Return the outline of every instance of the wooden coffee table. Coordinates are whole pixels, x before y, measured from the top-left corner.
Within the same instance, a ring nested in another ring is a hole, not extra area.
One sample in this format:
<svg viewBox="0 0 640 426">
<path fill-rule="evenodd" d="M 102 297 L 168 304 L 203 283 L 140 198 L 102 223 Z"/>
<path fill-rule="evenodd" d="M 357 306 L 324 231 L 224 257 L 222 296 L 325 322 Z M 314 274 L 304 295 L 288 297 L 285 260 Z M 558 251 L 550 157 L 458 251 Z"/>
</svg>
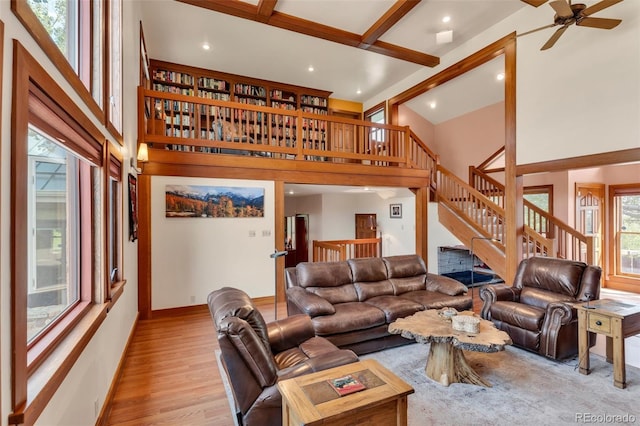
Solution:
<svg viewBox="0 0 640 426">
<path fill-rule="evenodd" d="M 406 338 L 415 340 L 419 343 L 430 343 L 430 347 L 425 370 L 428 377 L 446 386 L 452 383 L 465 383 L 491 387 L 491 384 L 484 380 L 467 362 L 462 350 L 490 353 L 504 350 L 504 346 L 512 344 L 511 339 L 506 332 L 497 329 L 492 322 L 480 318 L 480 332 L 475 334 L 454 330 L 450 321 L 441 317 L 438 310 L 425 310 L 408 317 L 399 319 L 389 325 L 389 333 L 394 334 L 400 334 Z M 476 315 L 471 311 L 458 312 L 458 315 Z"/>
<path fill-rule="evenodd" d="M 374 360 L 369 359 L 281 381 L 277 385 L 282 397 L 282 425 L 376 425 L 380 424 L 391 425 L 407 425 L 407 396 L 415 391 L 412 387 Z M 340 397 L 329 383 L 329 380 L 342 377 L 348 375 L 353 375 L 366 385 L 366 389 Z"/>
</svg>

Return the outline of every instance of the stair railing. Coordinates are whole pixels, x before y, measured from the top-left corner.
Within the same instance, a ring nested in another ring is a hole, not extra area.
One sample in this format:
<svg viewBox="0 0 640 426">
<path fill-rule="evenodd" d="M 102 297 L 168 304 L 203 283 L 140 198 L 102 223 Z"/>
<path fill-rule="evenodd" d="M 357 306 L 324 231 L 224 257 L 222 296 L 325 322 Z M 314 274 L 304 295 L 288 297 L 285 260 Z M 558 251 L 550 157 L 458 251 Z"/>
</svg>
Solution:
<svg viewBox="0 0 640 426">
<path fill-rule="evenodd" d="M 561 220 L 545 211 L 524 198 L 523 205 L 524 222 L 525 226 L 523 238 L 525 243 L 523 254 L 525 258 L 534 255 L 539 255 L 541 248 L 535 248 L 539 245 L 546 246 L 545 255 L 574 260 L 582 261 L 589 264 L 593 264 L 595 257 L 593 238 L 585 236 Z M 504 202 L 504 185 L 492 178 L 482 171 L 472 166 L 469 172 L 470 182 L 479 192 L 500 204 Z M 544 240 L 553 241 L 553 250 L 549 251 L 549 244 L 544 244 Z"/>
<path fill-rule="evenodd" d="M 446 205 L 460 216 L 465 218 L 469 224 L 485 237 L 495 239 L 501 241 L 495 244 L 504 251 L 504 229 L 506 221 L 504 208 L 494 202 L 489 198 L 462 180 L 442 166 L 438 165 L 437 170 L 437 178 L 438 198 L 442 203 Z"/>
</svg>

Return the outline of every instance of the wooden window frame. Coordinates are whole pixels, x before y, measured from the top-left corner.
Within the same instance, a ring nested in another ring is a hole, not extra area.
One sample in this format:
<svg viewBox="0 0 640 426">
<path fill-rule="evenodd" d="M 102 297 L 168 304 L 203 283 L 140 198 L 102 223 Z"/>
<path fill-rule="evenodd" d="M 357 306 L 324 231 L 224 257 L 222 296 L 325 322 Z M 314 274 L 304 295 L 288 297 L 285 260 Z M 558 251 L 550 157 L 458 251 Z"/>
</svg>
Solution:
<svg viewBox="0 0 640 426">
<path fill-rule="evenodd" d="M 523 195 L 534 194 L 547 194 L 549 199 L 549 209 L 548 213 L 553 216 L 554 206 L 554 202 L 553 193 L 554 185 L 545 185 L 527 186 L 523 187 Z"/>
<path fill-rule="evenodd" d="M 123 139 L 122 134 L 123 104 L 122 100 L 123 94 L 123 81 L 122 77 L 123 71 L 123 48 L 122 33 L 123 29 L 122 22 L 123 3 L 122 0 L 103 0 L 106 26 L 105 24 L 104 63 L 104 88 L 103 109 L 105 112 L 105 123 L 108 130 L 118 141 L 123 146 Z M 119 59 L 117 62 L 120 66 L 119 70 L 113 70 L 113 61 L 111 45 L 113 28 L 113 21 L 111 18 L 111 9 L 113 4 L 118 4 L 119 20 L 118 25 L 119 39 L 115 41 L 119 46 Z M 112 76 L 116 74 L 120 76 L 120 86 L 117 93 L 118 97 L 118 101 L 116 106 L 119 116 L 120 128 L 114 124 L 112 107 L 111 106 L 111 98 L 113 94 L 112 85 Z"/>
<path fill-rule="evenodd" d="M 112 143 L 107 143 L 105 151 L 104 196 L 105 202 L 105 231 L 104 247 L 105 259 L 105 269 L 104 273 L 105 279 L 105 290 L 104 288 L 105 299 L 110 305 L 109 309 L 119 298 L 123 292 L 126 281 L 124 278 L 123 263 L 123 202 L 124 196 L 123 177 L 123 156 L 119 149 Z M 110 190 L 112 179 L 117 182 L 118 190 L 118 194 L 116 198 L 115 217 L 113 217 L 113 212 L 111 203 Z M 112 259 L 112 252 L 109 245 L 113 243 L 117 246 L 116 255 L 116 260 Z M 113 280 L 111 276 L 112 272 L 110 267 L 114 263 L 117 270 Z"/>
<path fill-rule="evenodd" d="M 42 130 L 47 131 L 61 127 L 52 137 L 69 136 L 58 141 L 90 164 L 83 168 L 81 180 L 91 184 L 81 186 L 81 198 L 87 200 L 96 208 L 93 198 L 97 176 L 96 169 L 102 168 L 102 134 L 84 113 L 56 83 L 18 41 L 14 39 L 12 139 L 11 182 L 11 226 L 13 230 L 11 238 L 11 292 L 12 304 L 11 325 L 12 333 L 11 410 L 9 424 L 33 424 L 44 409 L 106 316 L 107 305 L 100 300 L 95 277 L 95 250 L 102 250 L 96 243 L 99 237 L 93 214 L 84 207 L 87 216 L 83 226 L 90 231 L 81 234 L 81 301 L 43 337 L 29 349 L 27 343 L 26 310 L 28 267 L 28 225 L 24 212 L 28 204 L 26 192 L 28 168 L 28 156 L 27 145 L 29 123 L 50 123 Z"/>
<path fill-rule="evenodd" d="M 101 22 L 104 30 L 102 34 L 95 34 L 92 15 L 95 11 L 91 1 L 87 0 L 79 0 L 78 26 L 78 68 L 77 72 L 51 38 L 49 34 L 31 8 L 25 0 L 11 0 L 11 10 L 65 79 L 91 111 L 93 115 L 103 122 L 111 134 L 120 145 L 125 145 L 121 132 L 112 125 L 109 116 L 109 109 L 104 107 L 109 101 L 107 81 L 109 80 L 109 71 L 108 64 L 110 60 L 108 47 L 109 23 L 106 12 L 108 5 L 107 1 L 116 1 L 120 3 L 120 15 L 122 15 L 122 0 L 103 0 Z M 98 67 L 102 72 L 102 87 L 98 88 L 92 87 L 92 74 Z M 102 58 L 94 57 L 93 41 L 96 37 L 100 37 L 102 41 Z M 94 89 L 101 90 L 101 105 L 97 102 L 92 93 Z M 120 99 L 120 114 L 123 115 L 122 104 L 122 99 Z M 121 41 L 120 55 L 122 55 L 122 39 Z M 122 56 L 120 61 L 122 67 Z"/>
<path fill-rule="evenodd" d="M 619 258 L 617 254 L 619 244 L 616 229 L 616 222 L 617 218 L 616 211 L 616 204 L 615 200 L 616 196 L 628 194 L 630 195 L 640 193 L 640 182 L 636 183 L 613 185 L 608 186 L 607 212 L 608 218 L 608 234 L 606 239 L 606 243 L 608 247 L 608 272 L 605 282 L 605 287 L 618 290 L 636 293 L 640 293 L 640 279 L 633 275 L 627 274 L 618 274 L 618 262 Z"/>
</svg>

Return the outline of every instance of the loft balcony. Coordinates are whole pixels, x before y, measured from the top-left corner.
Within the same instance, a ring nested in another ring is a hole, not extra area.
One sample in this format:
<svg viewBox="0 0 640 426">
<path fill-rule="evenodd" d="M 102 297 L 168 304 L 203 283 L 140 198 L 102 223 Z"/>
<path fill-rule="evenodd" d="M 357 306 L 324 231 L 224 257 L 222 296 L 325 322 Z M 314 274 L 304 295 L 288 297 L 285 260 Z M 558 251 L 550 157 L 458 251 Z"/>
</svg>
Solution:
<svg viewBox="0 0 640 426">
<path fill-rule="evenodd" d="M 332 175 L 351 175 L 351 184 L 420 187 L 428 186 L 430 173 L 435 170 L 437 158 L 408 127 L 381 124 L 315 113 L 320 110 L 310 105 L 302 109 L 277 108 L 148 90 L 141 87 L 138 92 L 139 118 L 139 143 L 147 144 L 150 159 L 144 166 L 144 174 L 165 174 L 191 176 L 203 176 L 202 167 L 243 168 L 279 172 L 278 179 L 288 179 L 286 173 L 297 175 L 289 181 L 305 181 L 301 173 L 328 173 Z M 325 176 L 324 183 L 348 183 L 339 178 L 334 182 Z"/>
</svg>

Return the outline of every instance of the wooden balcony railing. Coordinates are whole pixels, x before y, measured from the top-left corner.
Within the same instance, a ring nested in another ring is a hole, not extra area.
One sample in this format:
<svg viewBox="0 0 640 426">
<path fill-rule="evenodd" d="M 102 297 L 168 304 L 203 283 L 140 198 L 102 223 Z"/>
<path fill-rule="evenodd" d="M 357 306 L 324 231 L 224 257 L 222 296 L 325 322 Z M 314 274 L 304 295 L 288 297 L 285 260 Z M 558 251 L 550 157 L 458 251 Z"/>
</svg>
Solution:
<svg viewBox="0 0 640 426">
<path fill-rule="evenodd" d="M 354 258 L 375 257 L 382 257 L 382 242 L 381 238 L 371 238 L 369 239 L 339 240 L 327 241 L 313 241 L 313 262 L 343 261 Z"/>
<path fill-rule="evenodd" d="M 281 109 L 149 90 L 139 87 L 139 128 L 140 142 L 147 142 L 151 158 L 153 150 L 159 149 L 186 152 L 210 153 L 305 161 L 320 161 L 338 163 L 355 163 L 374 166 L 389 166 L 426 169 L 437 162 L 435 155 L 406 127 L 387 125 L 333 116 L 312 114 L 298 110 Z"/>
<path fill-rule="evenodd" d="M 523 209 L 525 229 L 524 233 L 525 249 L 522 257 L 528 257 L 534 255 L 540 255 L 539 249 L 533 249 L 538 244 L 547 247 L 545 253 L 550 256 L 581 261 L 592 265 L 595 260 L 593 239 L 584 235 L 556 217 L 541 209 L 524 198 L 523 203 Z M 478 191 L 503 207 L 504 203 L 504 185 L 476 168 L 470 167 L 470 182 Z M 544 240 L 554 242 L 545 244 Z"/>
</svg>

